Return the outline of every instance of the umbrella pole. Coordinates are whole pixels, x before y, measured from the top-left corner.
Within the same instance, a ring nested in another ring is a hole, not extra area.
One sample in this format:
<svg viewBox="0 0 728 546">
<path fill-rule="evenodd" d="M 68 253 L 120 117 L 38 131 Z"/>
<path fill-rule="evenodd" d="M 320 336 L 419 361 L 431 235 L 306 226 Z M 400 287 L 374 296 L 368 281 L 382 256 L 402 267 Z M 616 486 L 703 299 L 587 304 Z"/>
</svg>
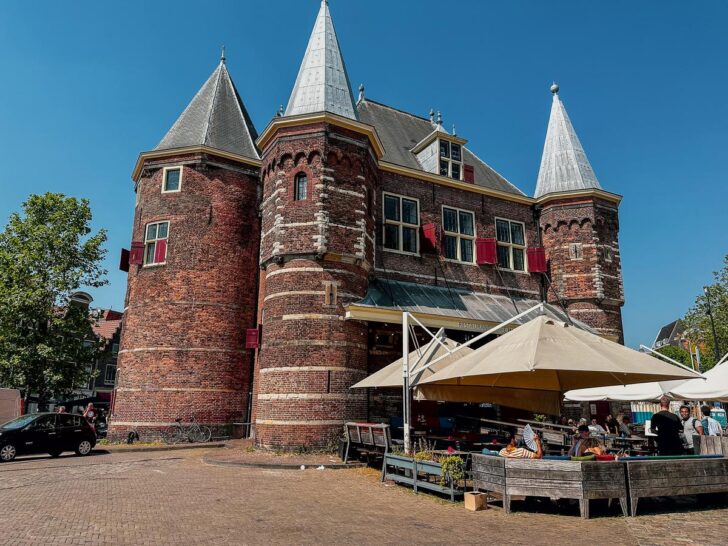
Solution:
<svg viewBox="0 0 728 546">
<path fill-rule="evenodd" d="M 406 455 L 410 454 L 411 447 L 410 430 L 410 398 L 409 363 L 409 313 L 403 311 L 402 324 L 402 339 L 403 361 L 403 410 L 404 444 L 404 451 Z"/>
</svg>

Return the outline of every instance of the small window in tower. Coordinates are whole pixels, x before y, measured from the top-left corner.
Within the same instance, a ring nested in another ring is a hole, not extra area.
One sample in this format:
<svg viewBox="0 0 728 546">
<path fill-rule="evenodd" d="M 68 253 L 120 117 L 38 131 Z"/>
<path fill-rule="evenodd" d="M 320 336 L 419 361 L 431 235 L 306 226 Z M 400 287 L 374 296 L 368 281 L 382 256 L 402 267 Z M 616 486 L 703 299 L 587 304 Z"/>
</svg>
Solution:
<svg viewBox="0 0 728 546">
<path fill-rule="evenodd" d="M 146 226 L 145 239 L 145 243 L 144 266 L 159 265 L 166 263 L 167 247 L 167 242 L 169 230 L 169 221 L 151 223 Z"/>
<path fill-rule="evenodd" d="M 583 243 L 571 243 L 569 246 L 569 255 L 571 260 L 583 260 Z"/>
<path fill-rule="evenodd" d="M 300 172 L 295 176 L 294 183 L 294 200 L 298 201 L 307 199 L 307 193 L 308 187 L 307 176 L 304 172 Z"/>
<path fill-rule="evenodd" d="M 165 193 L 179 192 L 181 189 L 181 177 L 182 167 L 165 167 L 163 171 L 163 185 L 162 192 Z"/>
<path fill-rule="evenodd" d="M 603 254 L 605 262 L 610 263 L 613 261 L 613 252 L 611 247 L 607 245 L 606 244 L 603 248 Z"/>
</svg>

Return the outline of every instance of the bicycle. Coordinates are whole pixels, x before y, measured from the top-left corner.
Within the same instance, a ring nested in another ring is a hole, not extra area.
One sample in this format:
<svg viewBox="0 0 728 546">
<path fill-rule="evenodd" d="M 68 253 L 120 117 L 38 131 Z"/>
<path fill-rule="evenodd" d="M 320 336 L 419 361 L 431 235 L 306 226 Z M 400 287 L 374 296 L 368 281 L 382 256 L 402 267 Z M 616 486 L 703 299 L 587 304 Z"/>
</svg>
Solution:
<svg viewBox="0 0 728 546">
<path fill-rule="evenodd" d="M 162 432 L 162 437 L 165 443 L 174 445 L 186 441 L 192 443 L 202 443 L 210 441 L 211 437 L 211 429 L 196 422 L 196 420 L 193 416 L 189 425 L 187 426 L 182 425 L 182 418 L 175 419 L 175 423 Z"/>
</svg>

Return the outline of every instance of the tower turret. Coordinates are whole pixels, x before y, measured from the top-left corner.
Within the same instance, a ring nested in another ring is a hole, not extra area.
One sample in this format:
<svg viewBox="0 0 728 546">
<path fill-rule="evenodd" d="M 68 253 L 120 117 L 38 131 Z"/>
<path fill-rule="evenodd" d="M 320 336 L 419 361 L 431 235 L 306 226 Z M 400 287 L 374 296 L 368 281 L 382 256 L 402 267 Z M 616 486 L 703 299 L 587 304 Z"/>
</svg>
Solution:
<svg viewBox="0 0 728 546">
<path fill-rule="evenodd" d="M 223 54 L 220 63 L 154 151 L 141 153 L 133 174 L 137 199 L 135 209 L 129 274 L 111 434 L 115 438 L 123 438 L 129 430 L 137 430 L 144 439 L 153 438 L 178 417 L 185 421 L 192 417 L 216 429 L 245 418 L 251 385 L 252 351 L 245 348 L 245 329 L 255 326 L 257 267 L 260 233 L 257 211 L 260 158 L 254 142 L 257 134 L 228 72 Z"/>
<path fill-rule="evenodd" d="M 383 152 L 373 127 L 358 122 L 351 89 L 328 6 L 325 0 L 322 4 L 284 117 L 275 117 L 258 140 L 263 162 L 261 269 L 262 344 L 256 368 L 255 422 L 257 442 L 262 445 L 288 447 L 299 445 L 324 446 L 340 436 L 342 422 L 366 417 L 366 396 L 348 388 L 367 374 L 367 324 L 344 319 L 344 305 L 365 296 L 374 253 L 374 190 L 377 176 L 376 159 Z"/>
<path fill-rule="evenodd" d="M 540 225 L 553 289 L 548 291 L 548 300 L 555 303 L 559 298 L 566 304 L 570 314 L 607 336 L 623 341 L 621 307 L 624 303 L 624 296 L 618 238 L 619 226 L 618 207 L 622 197 L 603 190 L 597 179 L 558 94 L 559 86 L 552 84 L 553 101 L 535 195 L 541 210 Z"/>
</svg>

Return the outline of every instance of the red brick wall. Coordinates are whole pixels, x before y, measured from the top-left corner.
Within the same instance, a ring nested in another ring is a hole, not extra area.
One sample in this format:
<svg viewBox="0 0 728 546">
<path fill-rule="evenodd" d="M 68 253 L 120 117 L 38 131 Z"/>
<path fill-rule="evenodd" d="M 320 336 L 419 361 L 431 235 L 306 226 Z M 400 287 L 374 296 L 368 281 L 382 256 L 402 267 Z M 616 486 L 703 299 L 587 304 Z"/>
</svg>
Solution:
<svg viewBox="0 0 728 546">
<path fill-rule="evenodd" d="M 146 223 L 166 220 L 170 222 L 166 265 L 150 267 L 131 266 L 128 278 L 127 301 L 119 358 L 115 410 L 111 426 L 111 437 L 123 437 L 128 430 L 137 430 L 145 440 L 154 437 L 158 429 L 180 417 L 186 421 L 190 416 L 215 428 L 243 420 L 250 386 L 250 353 L 245 348 L 245 329 L 255 325 L 257 261 L 260 229 L 257 214 L 257 169 L 230 163 L 221 159 L 195 154 L 147 163 L 138 186 L 138 203 L 135 213 L 132 241 L 143 241 Z M 181 192 L 161 193 L 162 166 L 183 165 Z"/>
<path fill-rule="evenodd" d="M 623 337 L 621 310 L 624 300 L 618 237 L 618 211 L 615 205 L 597 198 L 553 200 L 544 205 L 540 221 L 543 232 L 543 241 L 548 261 L 554 290 L 550 290 L 548 296 L 551 302 L 557 302 L 556 292 L 568 306 L 569 314 L 595 328 L 602 334 L 615 337 L 622 343 Z M 575 256 L 569 247 L 574 244 L 580 244 L 581 257 Z"/>
</svg>

